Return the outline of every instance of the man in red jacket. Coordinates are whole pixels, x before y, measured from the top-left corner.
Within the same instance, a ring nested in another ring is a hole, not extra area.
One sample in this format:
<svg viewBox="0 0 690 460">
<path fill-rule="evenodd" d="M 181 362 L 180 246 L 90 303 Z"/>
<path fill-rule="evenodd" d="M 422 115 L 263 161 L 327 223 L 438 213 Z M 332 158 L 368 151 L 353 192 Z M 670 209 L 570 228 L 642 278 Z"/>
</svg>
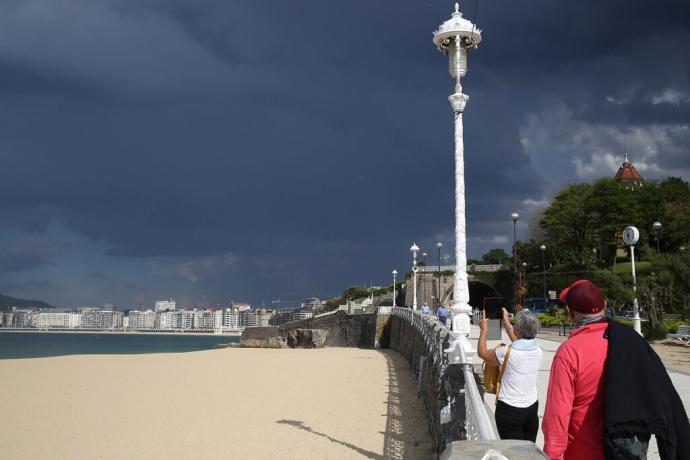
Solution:
<svg viewBox="0 0 690 460">
<path fill-rule="evenodd" d="M 608 346 L 608 342 L 604 337 L 608 324 L 604 315 L 605 301 L 601 290 L 593 283 L 587 280 L 579 280 L 561 292 L 560 299 L 566 304 L 569 316 L 574 323 L 575 328 L 566 341 L 558 348 L 552 364 L 542 428 L 545 440 L 544 451 L 552 459 L 575 460 L 579 459 L 592 460 L 604 459 L 603 433 L 604 399 L 605 384 L 604 377 Z"/>
</svg>

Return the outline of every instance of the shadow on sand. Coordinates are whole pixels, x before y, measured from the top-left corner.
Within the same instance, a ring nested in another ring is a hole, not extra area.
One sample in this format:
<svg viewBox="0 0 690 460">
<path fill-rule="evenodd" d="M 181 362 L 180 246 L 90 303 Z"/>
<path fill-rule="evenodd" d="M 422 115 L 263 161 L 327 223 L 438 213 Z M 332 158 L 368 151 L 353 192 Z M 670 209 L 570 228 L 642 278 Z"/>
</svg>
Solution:
<svg viewBox="0 0 690 460">
<path fill-rule="evenodd" d="M 381 354 L 385 357 L 388 371 L 388 389 L 386 401 L 381 401 L 385 406 L 385 413 L 381 415 L 386 418 L 385 431 L 380 433 L 384 435 L 383 455 L 334 438 L 325 433 L 319 432 L 306 425 L 302 421 L 285 419 L 275 422 L 285 424 L 327 439 L 332 442 L 344 446 L 365 457 L 378 460 L 388 459 L 397 460 L 425 458 L 433 458 L 433 449 L 427 426 L 427 421 L 422 401 L 417 398 L 414 374 L 409 370 L 409 366 L 403 357 L 394 351 L 390 350 L 380 350 Z"/>
<path fill-rule="evenodd" d="M 276 422 L 276 423 L 289 425 L 294 427 L 325 438 L 334 443 L 336 443 L 346 447 L 362 455 L 372 459 L 383 460 L 385 457 L 370 451 L 358 447 L 354 445 L 334 438 L 326 434 L 314 430 L 300 421 L 283 419 Z"/>
</svg>

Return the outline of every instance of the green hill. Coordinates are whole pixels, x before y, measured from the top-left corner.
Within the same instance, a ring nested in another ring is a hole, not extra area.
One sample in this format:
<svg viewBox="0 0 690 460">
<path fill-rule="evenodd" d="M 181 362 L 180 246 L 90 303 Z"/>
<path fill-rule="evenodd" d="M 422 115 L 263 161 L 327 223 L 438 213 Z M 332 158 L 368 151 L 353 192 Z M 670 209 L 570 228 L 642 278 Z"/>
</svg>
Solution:
<svg viewBox="0 0 690 460">
<path fill-rule="evenodd" d="M 0 294 L 0 310 L 9 310 L 13 307 L 18 307 L 25 308 L 29 307 L 44 308 L 54 308 L 53 306 L 45 302 L 36 300 L 30 300 L 15 298 L 7 296 Z"/>
</svg>

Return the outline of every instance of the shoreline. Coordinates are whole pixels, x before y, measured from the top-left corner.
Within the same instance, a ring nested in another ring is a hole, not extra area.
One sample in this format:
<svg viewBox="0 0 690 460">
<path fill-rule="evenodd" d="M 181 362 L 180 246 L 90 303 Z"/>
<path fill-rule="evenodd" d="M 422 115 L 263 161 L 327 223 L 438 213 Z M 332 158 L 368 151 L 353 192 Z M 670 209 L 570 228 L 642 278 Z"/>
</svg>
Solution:
<svg viewBox="0 0 690 460">
<path fill-rule="evenodd" d="M 173 331 L 168 332 L 139 330 L 118 330 L 104 329 L 82 330 L 56 329 L 20 329 L 0 328 L 0 333 L 33 333 L 56 334 L 93 334 L 116 335 L 128 335 L 137 336 L 141 335 L 178 336 L 217 336 L 240 337 L 243 333 L 234 331 L 230 332 L 217 333 L 211 332 L 195 332 Z"/>
</svg>

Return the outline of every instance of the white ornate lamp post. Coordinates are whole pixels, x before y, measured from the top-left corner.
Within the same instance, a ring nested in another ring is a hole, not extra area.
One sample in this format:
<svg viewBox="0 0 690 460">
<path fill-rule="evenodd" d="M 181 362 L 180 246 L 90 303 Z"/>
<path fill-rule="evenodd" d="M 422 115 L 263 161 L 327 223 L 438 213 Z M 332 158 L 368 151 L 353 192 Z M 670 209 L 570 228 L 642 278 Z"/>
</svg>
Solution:
<svg viewBox="0 0 690 460">
<path fill-rule="evenodd" d="M 541 244 L 543 245 L 540 246 L 540 250 L 542 254 L 543 276 L 543 287 L 544 305 L 545 311 L 547 308 L 547 302 L 548 304 L 547 295 L 546 283 L 545 270 L 545 257 L 546 245 Z"/>
<path fill-rule="evenodd" d="M 418 272 L 417 263 L 417 253 L 421 250 L 414 242 L 410 249 L 413 255 L 413 265 L 412 269 L 413 273 L 413 309 L 416 310 L 417 308 L 417 270 Z"/>
<path fill-rule="evenodd" d="M 469 289 L 467 276 L 465 196 L 464 166 L 463 123 L 463 113 L 469 97 L 462 92 L 461 79 L 467 73 L 467 55 L 469 49 L 476 48 L 481 40 L 481 31 L 471 22 L 463 17 L 456 2 L 451 18 L 442 23 L 433 34 L 433 42 L 441 52 L 449 56 L 449 73 L 455 80 L 455 92 L 448 97 L 455 115 L 455 171 L 456 187 L 455 194 L 456 202 L 455 213 L 456 265 L 454 281 L 454 303 L 451 308 L 452 318 L 452 330 L 463 336 L 465 341 L 470 331 L 470 322 Z"/>
<path fill-rule="evenodd" d="M 639 232 L 637 228 L 633 226 L 625 227 L 623 234 L 624 243 L 630 247 L 631 260 L 633 284 L 634 299 L 633 300 L 633 326 L 635 331 L 642 335 L 641 330 L 641 326 L 636 291 L 637 291 L 636 274 L 635 267 L 634 246 L 639 239 Z"/>
<path fill-rule="evenodd" d="M 652 226 L 654 233 L 654 237 L 656 242 L 657 250 L 657 254 L 661 253 L 660 252 L 659 231 L 661 230 L 662 226 L 662 225 L 659 221 L 655 221 L 652 225 Z"/>
<path fill-rule="evenodd" d="M 393 278 L 393 308 L 397 307 L 396 306 L 396 277 L 398 272 L 394 269 L 392 272 Z"/>
<path fill-rule="evenodd" d="M 437 278 L 438 276 L 437 283 L 438 281 L 437 298 L 436 307 L 440 307 L 442 299 L 441 288 L 441 274 L 440 276 L 441 268 L 441 252 L 443 245 L 441 242 L 436 242 L 436 246 L 438 250 L 438 263 Z"/>
</svg>

